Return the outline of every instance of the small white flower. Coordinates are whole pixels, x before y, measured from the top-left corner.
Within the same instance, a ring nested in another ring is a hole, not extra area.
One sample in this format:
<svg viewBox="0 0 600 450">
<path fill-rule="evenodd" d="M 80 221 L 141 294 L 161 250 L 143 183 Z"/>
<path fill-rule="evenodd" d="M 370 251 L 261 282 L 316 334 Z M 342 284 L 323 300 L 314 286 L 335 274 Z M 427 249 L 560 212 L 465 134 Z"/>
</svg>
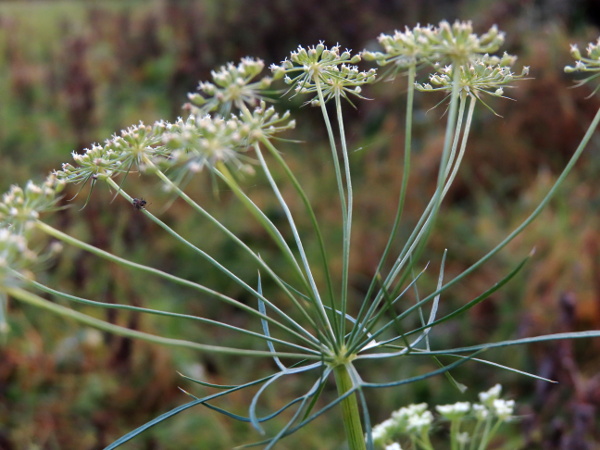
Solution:
<svg viewBox="0 0 600 450">
<path fill-rule="evenodd" d="M 497 417 L 505 421 L 509 419 L 512 415 L 514 408 L 515 403 L 514 400 L 495 399 L 493 402 L 494 411 Z"/>
<path fill-rule="evenodd" d="M 502 388 L 500 384 L 497 384 L 487 391 L 479 393 L 479 398 L 482 403 L 487 405 L 491 405 L 493 401 L 499 398 L 500 394 L 501 394 Z"/>
<path fill-rule="evenodd" d="M 468 432 L 461 432 L 463 433 L 458 433 L 458 434 L 456 438 L 458 443 L 462 446 L 466 446 L 469 442 L 471 438 Z"/>
<path fill-rule="evenodd" d="M 484 405 L 480 404 L 474 404 L 472 408 L 475 415 L 477 419 L 482 421 L 487 419 L 489 415 L 489 410 Z"/>
<path fill-rule="evenodd" d="M 454 404 L 442 405 L 436 406 L 436 410 L 443 416 L 451 420 L 462 417 L 470 411 L 471 405 L 469 402 L 458 402 Z"/>
<path fill-rule="evenodd" d="M 372 440 L 377 441 L 386 438 L 388 432 L 395 426 L 395 422 L 391 419 L 386 419 L 385 421 L 379 424 L 375 425 L 372 429 Z"/>
<path fill-rule="evenodd" d="M 395 443 L 390 444 L 385 446 L 385 450 L 402 450 L 402 448 L 399 443 L 393 442 Z"/>
<path fill-rule="evenodd" d="M 429 411 L 425 411 L 421 414 L 415 414 L 411 415 L 408 419 L 407 429 L 408 431 L 419 432 L 426 430 L 430 427 L 433 421 L 433 414 Z"/>
<path fill-rule="evenodd" d="M 409 419 L 408 418 L 413 415 L 417 415 L 421 414 L 426 411 L 428 407 L 427 403 L 423 403 L 419 404 L 412 404 L 406 407 L 403 407 L 396 411 L 392 413 L 392 418 L 403 420 Z"/>
</svg>

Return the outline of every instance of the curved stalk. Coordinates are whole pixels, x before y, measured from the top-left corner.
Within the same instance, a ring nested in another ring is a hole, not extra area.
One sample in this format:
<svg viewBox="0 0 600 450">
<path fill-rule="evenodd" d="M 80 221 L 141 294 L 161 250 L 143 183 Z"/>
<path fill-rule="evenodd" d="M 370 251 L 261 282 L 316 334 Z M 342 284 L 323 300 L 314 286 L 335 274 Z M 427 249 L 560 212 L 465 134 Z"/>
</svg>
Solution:
<svg viewBox="0 0 600 450">
<path fill-rule="evenodd" d="M 184 238 L 179 234 L 149 211 L 144 209 L 145 215 L 164 230 L 172 237 L 182 243 L 187 247 L 199 254 L 210 263 L 252 295 L 258 297 L 276 311 L 279 315 L 295 325 L 299 330 L 302 327 L 270 301 L 256 291 L 255 289 L 232 272 L 211 256 Z M 260 258 L 256 259 L 262 263 L 262 268 L 274 278 L 276 276 Z M 117 192 L 129 202 L 131 203 L 133 199 L 120 188 Z M 115 189 L 116 183 L 110 178 L 105 181 Z M 288 296 L 294 300 L 296 300 L 292 293 L 288 291 Z"/>
<path fill-rule="evenodd" d="M 109 323 L 55 303 L 51 302 L 23 289 L 17 288 L 10 288 L 5 290 L 11 297 L 40 308 L 53 312 L 62 316 L 107 332 L 125 337 L 134 338 L 158 344 L 186 348 L 223 354 L 266 357 L 273 358 L 273 353 L 269 351 L 261 351 L 201 344 L 195 342 L 158 336 Z M 287 357 L 320 360 L 323 356 L 303 353 L 279 352 L 276 356 L 283 357 Z"/>
<path fill-rule="evenodd" d="M 600 109 L 599 109 L 576 150 L 567 164 L 553 185 L 538 205 L 522 223 L 492 249 L 469 267 L 452 279 L 448 281 L 441 287 L 424 298 L 420 303 L 424 303 L 432 299 L 475 271 L 494 256 L 507 245 L 527 227 L 542 211 L 546 207 L 575 165 L 591 139 L 600 122 Z"/>
<path fill-rule="evenodd" d="M 275 343 L 291 347 L 301 351 L 305 351 L 317 355 L 321 352 L 286 341 L 272 337 L 270 334 L 263 334 L 215 320 L 197 316 L 153 309 L 123 304 L 101 302 L 87 299 L 53 289 L 36 281 L 28 280 L 24 280 L 30 285 L 46 293 L 74 302 L 100 308 L 125 310 L 173 318 L 191 320 L 220 327 L 256 338 L 262 339 L 268 343 Z"/>
<path fill-rule="evenodd" d="M 352 225 L 353 211 L 353 193 L 350 168 L 348 149 L 345 134 L 342 110 L 341 105 L 341 98 L 338 93 L 335 97 L 335 103 L 339 132 L 346 185 L 347 202 L 345 219 L 343 223 L 342 268 L 342 275 L 341 300 L 340 311 L 345 315 L 347 311 L 348 294 L 350 250 Z M 343 315 L 340 315 L 340 328 L 341 336 L 345 335 L 345 326 L 346 322 Z"/>
<path fill-rule="evenodd" d="M 294 322 L 291 324 L 297 327 L 303 333 L 302 335 L 278 321 L 270 317 L 260 313 L 251 307 L 228 296 L 199 284 L 176 276 L 166 272 L 141 264 L 136 263 L 125 259 L 81 241 L 50 226 L 37 220 L 36 225 L 40 230 L 57 239 L 110 261 L 124 266 L 130 268 L 135 269 L 161 277 L 177 284 L 195 289 L 201 292 L 240 309 L 258 318 L 263 319 L 307 343 L 308 345 L 320 350 L 320 343 L 306 330 Z"/>
<path fill-rule="evenodd" d="M 251 249 L 238 237 L 213 216 L 209 213 L 192 199 L 174 183 L 161 171 L 153 165 L 155 174 L 185 201 L 189 206 L 208 220 L 230 238 L 248 254 L 259 266 L 264 272 L 268 274 L 271 278 L 288 298 L 301 312 L 312 326 L 317 329 L 316 325 L 310 316 L 308 316 L 296 297 L 290 290 L 286 284 L 282 282 L 281 278 L 274 272 L 272 268 L 268 265 Z M 269 301 L 264 298 L 260 298 L 281 315 L 282 311 Z M 160 221 L 146 210 L 143 212 L 160 226 Z M 130 202 L 132 201 L 131 197 L 121 190 L 122 195 Z M 181 236 L 176 233 L 172 235 L 180 240 Z M 299 329 L 304 327 L 297 325 Z"/>
<path fill-rule="evenodd" d="M 335 309 L 333 288 L 327 254 L 325 247 L 323 237 L 315 213 L 309 200 L 305 192 L 297 179 L 285 161 L 274 146 L 268 139 L 265 138 L 260 141 L 280 165 L 291 182 L 299 196 L 309 217 L 318 242 L 322 265 L 323 274 L 326 284 L 329 297 L 330 306 L 333 310 Z M 333 321 L 334 328 L 337 322 Z"/>
<path fill-rule="evenodd" d="M 260 149 L 259 145 L 255 143 L 255 151 L 264 172 L 274 193 L 278 200 L 286 216 L 297 246 L 304 269 L 305 275 L 308 279 L 310 286 L 313 295 L 311 299 L 319 312 L 318 317 L 325 328 L 329 339 L 332 344 L 336 342 L 336 339 L 330 324 L 328 316 L 326 312 L 317 287 L 305 252 L 304 247 L 291 212 L 276 183 L 272 176 Z"/>
<path fill-rule="evenodd" d="M 385 263 L 387 259 L 393 243 L 398 233 L 400 223 L 404 208 L 410 173 L 412 148 L 412 124 L 415 86 L 414 88 L 416 73 L 416 65 L 411 65 L 408 70 L 406 114 L 405 124 L 404 157 L 402 179 L 397 208 L 391 231 L 368 289 L 355 320 L 360 321 L 368 304 L 374 290 L 377 285 Z M 355 327 L 351 331 L 348 341 L 353 341 L 355 332 L 359 329 Z"/>
<path fill-rule="evenodd" d="M 379 310 L 377 314 L 375 312 L 387 294 L 393 296 L 410 274 L 410 269 L 416 262 L 431 232 L 442 200 L 447 186 L 447 177 L 451 163 L 450 157 L 454 154 L 458 141 L 454 134 L 464 113 L 464 101 L 460 101 L 459 90 L 457 80 L 459 71 L 455 71 L 455 81 L 452 92 L 445 138 L 438 175 L 437 186 L 432 198 L 424 211 L 415 228 L 408 239 L 387 276 L 381 283 L 381 288 L 373 300 L 365 316 L 365 321 L 370 321 L 372 325 L 366 326 L 370 332 L 377 318 L 385 312 L 385 308 Z M 408 260 L 413 261 L 398 282 L 396 279 Z M 466 146 L 466 133 L 462 143 Z M 396 282 L 396 288 L 391 287 Z"/>
</svg>

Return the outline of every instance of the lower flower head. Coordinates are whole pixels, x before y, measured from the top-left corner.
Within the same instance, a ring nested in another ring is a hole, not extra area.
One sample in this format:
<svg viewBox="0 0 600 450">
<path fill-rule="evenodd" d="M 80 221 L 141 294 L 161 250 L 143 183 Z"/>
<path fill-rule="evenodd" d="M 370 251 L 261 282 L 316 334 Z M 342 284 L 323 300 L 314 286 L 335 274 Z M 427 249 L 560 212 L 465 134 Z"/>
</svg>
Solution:
<svg viewBox="0 0 600 450">
<path fill-rule="evenodd" d="M 40 214 L 49 211 L 55 210 L 57 202 L 59 201 L 59 194 L 66 184 L 51 173 L 44 182 L 39 184 L 29 181 L 24 188 L 14 185 L 4 194 L 0 203 L 0 226 L 11 226 L 14 232 L 22 232 L 38 219 Z"/>
</svg>

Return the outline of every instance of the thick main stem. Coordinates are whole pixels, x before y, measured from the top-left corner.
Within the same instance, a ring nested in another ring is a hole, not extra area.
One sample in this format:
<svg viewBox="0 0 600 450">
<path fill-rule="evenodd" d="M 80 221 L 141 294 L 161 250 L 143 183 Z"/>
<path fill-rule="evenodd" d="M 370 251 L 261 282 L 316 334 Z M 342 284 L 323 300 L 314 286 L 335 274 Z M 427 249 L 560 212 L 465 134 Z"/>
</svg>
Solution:
<svg viewBox="0 0 600 450">
<path fill-rule="evenodd" d="M 356 393 L 354 392 L 341 401 L 342 414 L 349 450 L 366 450 L 366 444 L 361 422 L 360 415 Z M 353 385 L 352 380 L 348 372 L 348 366 L 344 365 L 340 365 L 334 368 L 334 373 L 339 397 L 353 389 Z"/>
</svg>

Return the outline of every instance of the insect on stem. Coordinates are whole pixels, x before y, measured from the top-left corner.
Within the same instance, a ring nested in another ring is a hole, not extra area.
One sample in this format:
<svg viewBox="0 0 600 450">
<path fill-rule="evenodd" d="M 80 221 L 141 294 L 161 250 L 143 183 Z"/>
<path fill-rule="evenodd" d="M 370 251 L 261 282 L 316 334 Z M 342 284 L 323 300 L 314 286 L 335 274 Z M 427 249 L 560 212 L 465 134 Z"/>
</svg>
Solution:
<svg viewBox="0 0 600 450">
<path fill-rule="evenodd" d="M 142 198 L 133 198 L 132 204 L 134 208 L 134 209 L 139 210 L 145 209 L 145 207 L 147 203 L 147 201 Z"/>
</svg>

